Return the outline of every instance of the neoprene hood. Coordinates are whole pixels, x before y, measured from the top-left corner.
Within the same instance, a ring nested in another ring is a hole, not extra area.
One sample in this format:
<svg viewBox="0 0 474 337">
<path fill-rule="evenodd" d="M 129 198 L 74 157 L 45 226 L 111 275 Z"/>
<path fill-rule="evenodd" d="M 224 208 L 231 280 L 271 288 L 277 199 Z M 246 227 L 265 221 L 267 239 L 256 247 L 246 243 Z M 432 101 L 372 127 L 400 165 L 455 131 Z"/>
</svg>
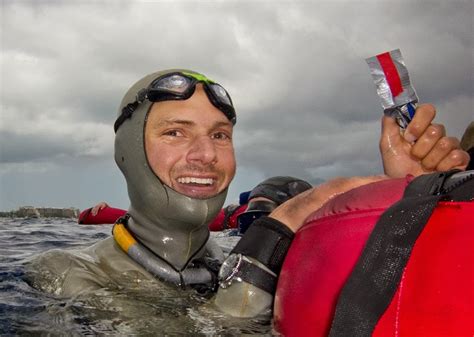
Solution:
<svg viewBox="0 0 474 337">
<path fill-rule="evenodd" d="M 208 223 L 213 220 L 223 206 L 227 193 L 227 188 L 216 196 L 208 199 L 197 199 L 186 196 L 177 192 L 165 185 L 153 171 L 149 164 L 145 150 L 145 139 L 144 135 L 147 117 L 153 103 L 146 100 L 139 105 L 130 118 L 124 121 L 116 133 L 115 140 L 115 160 L 126 180 L 130 202 L 130 207 L 128 211 L 130 218 L 128 228 L 138 241 L 178 271 L 183 270 L 194 257 L 203 253 L 205 245 L 209 237 Z M 148 87 L 153 80 L 168 73 L 183 71 L 196 73 L 192 71 L 179 69 L 174 69 L 153 73 L 144 77 L 133 85 L 123 97 L 118 112 L 119 116 L 126 105 L 134 102 L 138 91 Z"/>
</svg>

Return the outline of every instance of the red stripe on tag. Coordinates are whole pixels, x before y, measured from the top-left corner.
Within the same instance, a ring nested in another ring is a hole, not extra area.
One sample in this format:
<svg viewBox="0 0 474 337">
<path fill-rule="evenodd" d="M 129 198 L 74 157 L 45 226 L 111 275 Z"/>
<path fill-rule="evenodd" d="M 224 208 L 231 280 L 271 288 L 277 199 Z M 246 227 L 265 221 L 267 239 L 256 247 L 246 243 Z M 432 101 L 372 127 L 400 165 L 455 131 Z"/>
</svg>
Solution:
<svg viewBox="0 0 474 337">
<path fill-rule="evenodd" d="M 379 62 L 384 73 L 391 91 L 393 97 L 397 96 L 404 91 L 403 90 L 402 84 L 396 67 L 393 61 L 389 52 L 387 52 L 376 56 Z"/>
</svg>

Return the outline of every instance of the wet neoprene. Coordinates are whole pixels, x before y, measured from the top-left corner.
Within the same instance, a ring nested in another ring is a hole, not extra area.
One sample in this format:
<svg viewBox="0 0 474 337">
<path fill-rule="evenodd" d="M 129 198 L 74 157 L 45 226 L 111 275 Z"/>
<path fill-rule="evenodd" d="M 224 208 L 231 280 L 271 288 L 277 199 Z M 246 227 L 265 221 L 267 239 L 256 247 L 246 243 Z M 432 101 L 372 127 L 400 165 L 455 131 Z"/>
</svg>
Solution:
<svg viewBox="0 0 474 337">
<path fill-rule="evenodd" d="M 128 212 L 130 216 L 128 227 L 135 239 L 178 271 L 184 270 L 191 260 L 204 254 L 205 250 L 205 245 L 209 237 L 209 231 L 206 225 L 217 215 L 224 203 L 227 193 L 227 188 L 219 194 L 209 199 L 195 199 L 179 193 L 164 185 L 151 168 L 145 152 L 145 146 L 144 135 L 147 117 L 153 103 L 146 100 L 137 106 L 130 118 L 125 119 L 116 132 L 115 143 L 115 161 L 126 178 L 129 197 L 131 204 Z M 118 112 L 119 117 L 124 107 L 131 103 L 136 101 L 137 93 L 144 88 L 148 87 L 155 79 L 168 73 L 184 71 L 175 69 L 153 73 L 146 76 L 133 85 L 128 91 L 122 100 Z"/>
<path fill-rule="evenodd" d="M 294 233 L 285 225 L 276 219 L 264 216 L 256 220 L 250 227 L 242 238 L 234 248 L 231 253 L 242 254 L 255 259 L 266 266 L 273 272 L 278 275 L 287 252 L 294 237 Z"/>
</svg>

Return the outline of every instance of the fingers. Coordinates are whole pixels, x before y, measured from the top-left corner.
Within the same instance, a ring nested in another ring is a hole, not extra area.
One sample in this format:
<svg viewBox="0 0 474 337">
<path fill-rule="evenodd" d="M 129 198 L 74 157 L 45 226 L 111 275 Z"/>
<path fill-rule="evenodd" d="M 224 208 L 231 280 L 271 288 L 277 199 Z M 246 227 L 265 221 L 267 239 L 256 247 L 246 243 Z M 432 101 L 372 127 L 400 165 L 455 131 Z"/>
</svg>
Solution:
<svg viewBox="0 0 474 337">
<path fill-rule="evenodd" d="M 94 206 L 91 211 L 92 216 L 96 216 L 98 213 L 100 209 L 98 206 Z"/>
<path fill-rule="evenodd" d="M 456 169 L 465 170 L 469 162 L 470 158 L 468 153 L 460 149 L 453 150 L 440 161 L 436 167 L 436 171 L 447 171 L 452 169 Z"/>
<path fill-rule="evenodd" d="M 455 138 L 451 138 L 445 137 L 446 132 L 444 126 L 439 124 L 433 124 L 428 126 L 413 145 L 411 151 L 411 155 L 420 160 L 425 159 L 430 153 L 431 155 L 427 162 L 432 162 L 432 157 L 438 154 L 443 154 L 443 157 L 451 150 L 456 147 L 459 147 L 459 143 Z"/>
<path fill-rule="evenodd" d="M 454 137 L 447 137 L 444 126 L 436 124 L 432 124 L 427 127 L 424 132 L 414 144 L 411 151 L 411 155 L 418 160 L 420 160 L 422 167 L 427 171 L 445 171 L 456 168 L 460 169 L 464 169 L 467 167 L 469 160 L 469 155 L 460 149 L 460 143 L 458 139 Z"/>
<path fill-rule="evenodd" d="M 405 140 L 411 143 L 419 139 L 430 125 L 435 117 L 436 113 L 436 110 L 434 106 L 430 104 L 420 104 L 417 108 L 414 116 L 412 120 L 408 125 L 404 133 Z"/>
<path fill-rule="evenodd" d="M 417 109 L 414 117 L 408 126 L 403 136 L 406 141 L 412 143 L 410 154 L 415 160 L 419 160 L 422 166 L 425 171 L 446 171 L 454 168 L 465 169 L 469 161 L 469 155 L 460 149 L 460 144 L 457 138 L 446 136 L 446 131 L 443 125 L 437 124 L 431 124 L 436 114 L 436 110 L 434 106 L 430 104 L 422 104 Z"/>
<path fill-rule="evenodd" d="M 469 157 L 468 153 L 460 149 L 460 143 L 458 139 L 453 137 L 440 136 L 439 132 L 442 132 L 438 130 L 428 134 L 423 135 L 414 145 L 412 151 L 412 155 L 420 160 L 423 168 L 427 171 L 445 171 L 456 168 L 463 170 L 466 168 L 469 162 Z"/>
<path fill-rule="evenodd" d="M 94 216 L 96 216 L 100 210 L 105 209 L 103 208 L 108 207 L 108 204 L 105 202 L 100 202 L 100 203 L 93 207 L 91 211 L 91 214 Z"/>
</svg>

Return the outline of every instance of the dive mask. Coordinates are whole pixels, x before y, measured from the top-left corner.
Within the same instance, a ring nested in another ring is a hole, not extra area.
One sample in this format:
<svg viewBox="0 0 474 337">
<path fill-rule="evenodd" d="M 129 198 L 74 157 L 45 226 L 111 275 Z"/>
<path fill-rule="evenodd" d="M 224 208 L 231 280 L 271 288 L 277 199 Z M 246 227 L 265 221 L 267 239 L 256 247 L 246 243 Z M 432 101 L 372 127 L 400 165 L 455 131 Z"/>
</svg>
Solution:
<svg viewBox="0 0 474 337">
<path fill-rule="evenodd" d="M 246 210 L 242 213 L 237 216 L 238 230 L 239 228 L 239 234 L 244 234 L 252 223 L 257 219 L 263 216 L 267 216 L 269 214 L 277 207 L 276 203 L 270 200 L 259 200 L 257 201 L 250 201 Z"/>
<path fill-rule="evenodd" d="M 139 104 L 146 100 L 152 102 L 156 102 L 172 100 L 185 100 L 191 97 L 195 90 L 196 84 L 202 83 L 205 91 L 211 103 L 222 112 L 234 125 L 236 122 L 236 116 L 232 101 L 227 91 L 220 85 L 209 79 L 205 75 L 182 71 L 169 73 L 159 77 L 152 82 L 148 87 L 141 90 L 137 93 L 135 101 L 127 105 L 122 109 L 122 113 L 117 119 L 114 125 L 114 130 L 116 133 L 120 126 L 126 119 L 131 117 L 133 113 L 137 108 Z"/>
</svg>

